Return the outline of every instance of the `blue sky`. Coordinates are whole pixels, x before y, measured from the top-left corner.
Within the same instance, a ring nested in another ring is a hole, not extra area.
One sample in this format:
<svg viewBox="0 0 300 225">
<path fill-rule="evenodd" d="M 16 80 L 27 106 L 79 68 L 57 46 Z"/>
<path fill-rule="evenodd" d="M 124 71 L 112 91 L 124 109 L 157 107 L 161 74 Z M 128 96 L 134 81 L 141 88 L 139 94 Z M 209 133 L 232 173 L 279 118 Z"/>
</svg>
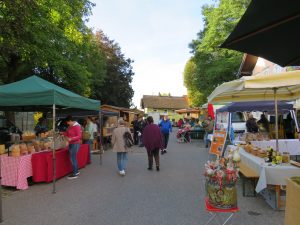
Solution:
<svg viewBox="0 0 300 225">
<path fill-rule="evenodd" d="M 101 29 L 109 38 L 114 40 L 118 43 L 126 57 L 134 60 L 133 67 L 135 74 L 132 85 L 135 92 L 133 103 L 140 108 L 140 100 L 144 94 L 153 95 L 160 93 L 170 93 L 174 96 L 180 96 L 186 93 L 186 89 L 183 84 L 183 71 L 186 62 L 190 57 L 188 45 L 192 40 L 196 38 L 196 34 L 203 28 L 203 24 L 201 12 L 202 5 L 213 2 L 208 0 L 191 0 L 187 1 L 181 0 L 92 0 L 96 5 L 93 9 L 93 14 L 90 18 L 88 25 L 96 30 Z"/>
</svg>

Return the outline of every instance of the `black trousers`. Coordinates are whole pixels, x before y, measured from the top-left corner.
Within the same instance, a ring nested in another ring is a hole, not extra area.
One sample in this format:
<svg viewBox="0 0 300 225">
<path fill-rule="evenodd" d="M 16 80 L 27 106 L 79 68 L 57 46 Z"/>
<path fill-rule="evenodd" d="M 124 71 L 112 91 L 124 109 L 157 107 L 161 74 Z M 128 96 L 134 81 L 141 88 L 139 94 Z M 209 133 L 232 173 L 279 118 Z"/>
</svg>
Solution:
<svg viewBox="0 0 300 225">
<path fill-rule="evenodd" d="M 163 133 L 163 139 L 164 145 L 164 149 L 167 149 L 167 147 L 169 139 L 169 133 L 165 133 L 167 134 Z"/>
<path fill-rule="evenodd" d="M 159 148 L 156 148 L 151 151 L 147 151 L 148 157 L 148 164 L 149 168 L 152 168 L 153 164 L 153 157 L 155 160 L 156 166 L 159 167 Z"/>
<path fill-rule="evenodd" d="M 137 145 L 139 144 L 139 140 L 138 131 L 136 130 L 135 129 L 133 135 L 134 133 L 133 137 L 134 135 L 133 139 L 134 137 L 134 144 Z"/>
</svg>

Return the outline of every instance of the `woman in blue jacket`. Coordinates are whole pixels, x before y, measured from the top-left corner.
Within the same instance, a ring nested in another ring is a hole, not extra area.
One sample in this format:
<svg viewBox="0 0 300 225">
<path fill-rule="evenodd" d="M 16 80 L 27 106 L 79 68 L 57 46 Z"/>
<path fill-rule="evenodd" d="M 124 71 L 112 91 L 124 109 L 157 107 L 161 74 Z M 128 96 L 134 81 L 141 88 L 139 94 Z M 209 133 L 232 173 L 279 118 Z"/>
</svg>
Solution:
<svg viewBox="0 0 300 225">
<path fill-rule="evenodd" d="M 161 154 L 167 153 L 167 151 L 166 151 L 168 143 L 169 137 L 170 132 L 172 132 L 172 126 L 170 120 L 169 121 L 168 116 L 165 115 L 164 118 L 159 124 L 160 129 L 163 137 L 163 141 L 164 149 L 161 150 Z"/>
</svg>

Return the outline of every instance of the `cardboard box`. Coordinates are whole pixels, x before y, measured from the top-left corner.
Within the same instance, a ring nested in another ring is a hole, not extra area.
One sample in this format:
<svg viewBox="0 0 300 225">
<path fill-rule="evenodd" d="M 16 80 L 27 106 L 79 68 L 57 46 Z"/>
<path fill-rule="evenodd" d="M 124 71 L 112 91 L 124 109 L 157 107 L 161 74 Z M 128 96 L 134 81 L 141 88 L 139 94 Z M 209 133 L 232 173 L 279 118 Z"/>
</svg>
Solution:
<svg viewBox="0 0 300 225">
<path fill-rule="evenodd" d="M 287 191 L 286 202 L 285 221 L 285 225 L 299 225 L 300 223 L 300 185 L 295 182 L 291 179 L 287 179 Z"/>
</svg>

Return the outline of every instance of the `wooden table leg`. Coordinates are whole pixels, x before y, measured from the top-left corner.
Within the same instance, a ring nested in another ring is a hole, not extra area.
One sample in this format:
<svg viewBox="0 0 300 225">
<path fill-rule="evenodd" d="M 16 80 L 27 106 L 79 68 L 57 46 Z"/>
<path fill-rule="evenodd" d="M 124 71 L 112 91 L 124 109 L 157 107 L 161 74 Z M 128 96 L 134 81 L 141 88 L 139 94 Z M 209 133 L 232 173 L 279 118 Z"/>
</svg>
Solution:
<svg viewBox="0 0 300 225">
<path fill-rule="evenodd" d="M 281 198 L 280 191 L 281 193 L 280 185 L 275 185 L 276 199 L 276 208 L 279 209 L 280 209 L 281 205 Z"/>
</svg>

